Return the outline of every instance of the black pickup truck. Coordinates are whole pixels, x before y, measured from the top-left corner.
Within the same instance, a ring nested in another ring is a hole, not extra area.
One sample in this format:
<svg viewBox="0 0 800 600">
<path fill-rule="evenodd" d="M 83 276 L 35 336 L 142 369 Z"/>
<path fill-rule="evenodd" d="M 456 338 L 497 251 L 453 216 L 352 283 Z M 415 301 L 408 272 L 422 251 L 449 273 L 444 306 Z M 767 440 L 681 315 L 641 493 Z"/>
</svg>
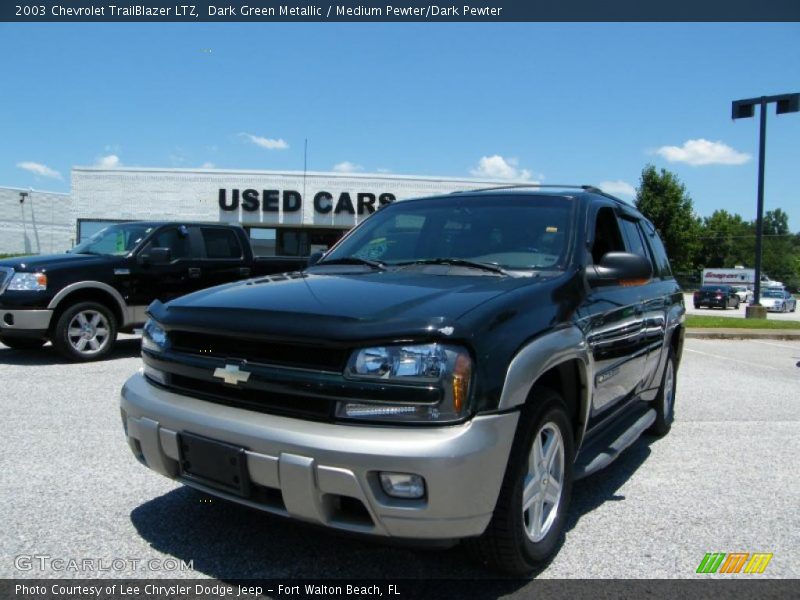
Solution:
<svg viewBox="0 0 800 600">
<path fill-rule="evenodd" d="M 107 355 L 113 347 L 118 332 L 129 332 L 145 323 L 145 307 L 155 300 L 165 302 L 191 292 L 216 285 L 250 277 L 297 269 L 306 263 L 306 259 L 297 257 L 255 257 L 244 229 L 238 225 L 172 222 L 132 222 L 110 226 L 65 254 L 22 257 L 0 261 L 0 342 L 12 348 L 22 349 L 37 348 L 49 340 L 62 355 L 74 361 L 97 360 Z"/>
</svg>

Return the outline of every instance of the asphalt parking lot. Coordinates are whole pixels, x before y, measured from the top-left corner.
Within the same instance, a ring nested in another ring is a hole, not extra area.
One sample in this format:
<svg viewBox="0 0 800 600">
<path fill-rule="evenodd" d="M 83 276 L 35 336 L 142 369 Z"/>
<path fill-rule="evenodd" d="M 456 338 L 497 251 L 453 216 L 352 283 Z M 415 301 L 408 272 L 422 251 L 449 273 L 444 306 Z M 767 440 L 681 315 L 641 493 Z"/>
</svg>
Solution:
<svg viewBox="0 0 800 600">
<path fill-rule="evenodd" d="M 419 550 L 345 537 L 208 498 L 154 474 L 137 463 L 123 439 L 117 396 L 124 379 L 139 368 L 137 338 L 121 342 L 110 361 L 85 365 L 65 364 L 48 346 L 37 352 L 11 350 L 0 345 L 0 400 L 1 420 L 0 485 L 5 500 L 0 505 L 0 577 L 101 577 L 274 578 L 329 577 L 469 578 L 490 576 L 468 561 L 461 549 Z M 576 484 L 566 536 L 557 556 L 536 575 L 541 578 L 692 578 L 706 552 L 773 552 L 766 576 L 790 578 L 800 577 L 800 482 L 796 476 L 800 436 L 800 342 L 688 339 L 679 375 L 676 420 L 671 433 L 663 439 L 641 439 L 608 469 Z M 138 565 L 99 573 L 78 573 L 38 567 L 18 558 L 32 555 L 56 558 L 135 559 Z M 192 561 L 192 570 L 147 570 L 148 559 Z M 525 593 L 524 580 L 502 593 L 514 596 Z"/>
</svg>

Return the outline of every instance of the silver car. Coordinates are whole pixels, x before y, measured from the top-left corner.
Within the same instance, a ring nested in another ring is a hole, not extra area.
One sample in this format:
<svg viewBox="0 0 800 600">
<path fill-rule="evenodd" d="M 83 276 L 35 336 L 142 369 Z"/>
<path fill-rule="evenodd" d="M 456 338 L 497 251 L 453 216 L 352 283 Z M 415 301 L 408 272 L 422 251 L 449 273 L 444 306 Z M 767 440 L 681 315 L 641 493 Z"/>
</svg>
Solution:
<svg viewBox="0 0 800 600">
<path fill-rule="evenodd" d="M 760 300 L 761 305 L 771 312 L 795 312 L 797 302 L 793 295 L 786 290 L 776 289 L 767 289 L 762 292 Z"/>
<path fill-rule="evenodd" d="M 746 286 L 742 285 L 735 285 L 730 287 L 732 287 L 734 291 L 739 297 L 742 304 L 748 304 L 752 302 L 754 296 L 753 291 Z"/>
</svg>

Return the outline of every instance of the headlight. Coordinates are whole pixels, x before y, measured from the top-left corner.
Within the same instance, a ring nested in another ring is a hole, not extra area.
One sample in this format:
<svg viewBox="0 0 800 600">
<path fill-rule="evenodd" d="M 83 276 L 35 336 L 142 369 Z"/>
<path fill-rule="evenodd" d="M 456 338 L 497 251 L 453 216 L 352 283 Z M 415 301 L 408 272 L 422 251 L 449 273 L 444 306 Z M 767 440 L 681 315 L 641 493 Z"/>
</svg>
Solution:
<svg viewBox="0 0 800 600">
<path fill-rule="evenodd" d="M 169 346 L 169 341 L 167 333 L 157 322 L 152 319 L 148 319 L 143 329 L 142 340 L 142 348 L 156 353 L 166 351 Z"/>
<path fill-rule="evenodd" d="M 42 273 L 15 273 L 6 290 L 27 291 L 42 291 L 47 289 L 47 276 Z"/>
<path fill-rule="evenodd" d="M 343 419 L 377 420 L 411 422 L 447 422 L 458 421 L 467 414 L 469 388 L 472 372 L 472 362 L 468 352 L 463 347 L 435 344 L 385 346 L 366 348 L 353 352 L 344 374 L 349 378 L 400 383 L 415 383 L 436 385 L 443 391 L 442 400 L 434 404 L 389 402 L 342 401 L 337 404 L 336 416 Z"/>
</svg>

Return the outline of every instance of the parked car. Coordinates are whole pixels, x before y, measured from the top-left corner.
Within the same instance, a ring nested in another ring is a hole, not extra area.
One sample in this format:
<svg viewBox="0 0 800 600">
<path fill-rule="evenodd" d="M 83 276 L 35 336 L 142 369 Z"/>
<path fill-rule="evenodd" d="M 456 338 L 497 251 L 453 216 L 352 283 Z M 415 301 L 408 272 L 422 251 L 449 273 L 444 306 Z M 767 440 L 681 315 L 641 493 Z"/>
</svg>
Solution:
<svg viewBox="0 0 800 600">
<path fill-rule="evenodd" d="M 771 312 L 795 312 L 796 308 L 796 299 L 791 293 L 783 289 L 767 288 L 761 292 L 760 304 L 766 308 Z"/>
<path fill-rule="evenodd" d="M 741 302 L 739 296 L 732 286 L 724 285 L 710 285 L 701 287 L 699 291 L 694 292 L 693 297 L 694 308 L 708 307 L 711 308 L 717 307 L 725 309 L 732 307 L 737 310 Z"/>
<path fill-rule="evenodd" d="M 671 428 L 684 333 L 684 301 L 655 228 L 634 207 L 591 187 L 544 192 L 515 186 L 391 203 L 370 216 L 313 265 L 301 272 L 220 286 L 149 307 L 142 348 L 144 370 L 126 381 L 120 398 L 124 431 L 133 454 L 148 468 L 213 495 L 273 513 L 341 530 L 395 539 L 462 540 L 480 560 L 506 572 L 526 573 L 555 553 L 565 527 L 573 481 L 605 468 L 645 431 L 664 436 Z"/>
<path fill-rule="evenodd" d="M 752 302 L 753 298 L 753 291 L 746 286 L 731 286 L 736 294 L 739 298 L 741 303 L 748 304 Z"/>
<path fill-rule="evenodd" d="M 65 254 L 22 257 L 0 261 L 0 342 L 12 348 L 23 349 L 38 348 L 50 339 L 57 351 L 72 361 L 100 360 L 112 350 L 118 331 L 129 332 L 144 324 L 146 306 L 156 299 L 167 301 L 200 289 L 248 277 L 296 269 L 307 262 L 304 258 L 254 257 L 247 235 L 240 226 L 212 223 L 132 222 L 107 227 Z"/>
</svg>

